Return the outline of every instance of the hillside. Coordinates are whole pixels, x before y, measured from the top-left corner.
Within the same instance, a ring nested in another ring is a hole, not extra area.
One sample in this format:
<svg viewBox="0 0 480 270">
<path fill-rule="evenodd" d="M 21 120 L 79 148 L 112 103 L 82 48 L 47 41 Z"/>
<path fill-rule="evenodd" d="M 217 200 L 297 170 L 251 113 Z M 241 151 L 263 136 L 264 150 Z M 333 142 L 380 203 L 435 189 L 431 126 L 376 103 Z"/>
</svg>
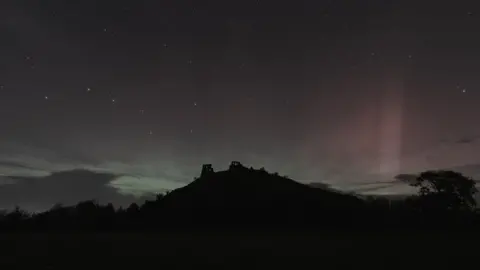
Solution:
<svg viewBox="0 0 480 270">
<path fill-rule="evenodd" d="M 258 221 L 315 219 L 322 215 L 339 211 L 350 212 L 362 205 L 363 201 L 354 196 L 339 193 L 332 190 L 315 188 L 297 182 L 289 178 L 269 173 L 262 169 L 258 170 L 247 168 L 237 162 L 233 162 L 229 169 L 225 171 L 214 172 L 210 165 L 204 165 L 201 176 L 188 185 L 173 191 L 164 197 L 162 205 L 167 212 L 174 213 L 178 219 L 179 212 L 182 220 L 192 218 L 196 221 L 220 222 L 225 221 L 239 222 L 243 220 Z"/>
</svg>

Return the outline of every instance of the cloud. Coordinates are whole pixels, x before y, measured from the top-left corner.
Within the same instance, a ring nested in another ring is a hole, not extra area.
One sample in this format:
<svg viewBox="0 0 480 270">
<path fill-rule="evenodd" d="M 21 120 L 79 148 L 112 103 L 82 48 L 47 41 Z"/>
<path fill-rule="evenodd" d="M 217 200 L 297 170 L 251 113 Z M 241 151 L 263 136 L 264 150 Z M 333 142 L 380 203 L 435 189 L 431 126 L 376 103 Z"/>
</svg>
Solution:
<svg viewBox="0 0 480 270">
<path fill-rule="evenodd" d="M 455 143 L 460 144 L 471 144 L 477 142 L 480 137 L 479 135 L 475 135 L 473 136 L 465 136 L 455 141 Z"/>
<path fill-rule="evenodd" d="M 395 179 L 400 182 L 409 184 L 410 183 L 414 183 L 417 179 L 418 175 L 414 174 L 400 174 L 396 176 L 395 175 Z"/>
<path fill-rule="evenodd" d="M 107 173 L 101 173 L 78 169 L 69 171 L 55 172 L 47 176 L 41 176 L 37 177 L 29 176 L 12 176 L 7 178 L 15 180 L 15 184 L 5 185 L 0 186 L 0 208 L 11 208 L 17 205 L 29 211 L 39 211 L 47 209 L 57 203 L 61 203 L 65 205 L 72 205 L 85 200 L 94 199 L 101 203 L 106 203 L 111 202 L 118 206 L 124 206 L 136 201 L 146 199 L 129 195 L 121 194 L 113 187 L 108 185 L 119 176 L 118 175 Z"/>
<path fill-rule="evenodd" d="M 35 168 L 30 166 L 15 162 L 9 161 L 0 161 L 0 169 L 1 175 L 16 176 L 46 176 L 50 174 L 50 172 L 46 170 L 42 169 Z"/>
<path fill-rule="evenodd" d="M 31 143 L 4 142 L 0 144 L 0 185 L 7 184 L 23 179 L 21 185 L 25 185 L 23 180 L 29 179 L 41 183 L 52 179 L 59 183 L 59 176 L 78 179 L 79 175 L 65 175 L 67 171 L 77 172 L 81 170 L 88 171 L 92 173 L 89 177 L 97 179 L 94 185 L 84 180 L 76 187 L 80 189 L 87 189 L 81 197 L 82 200 L 98 197 L 100 201 L 106 195 L 98 196 L 95 189 L 115 191 L 119 196 L 123 195 L 131 199 L 144 197 L 180 187 L 189 182 L 193 177 L 189 177 L 174 163 L 152 159 L 146 160 L 134 160 L 128 163 L 110 160 L 98 161 L 94 159 L 78 158 L 77 154 L 65 150 L 61 153 Z M 1 199 L 0 207 L 7 203 L 12 204 L 24 204 L 25 196 L 18 198 L 11 196 L 5 196 L 14 201 L 8 201 Z M 49 187 L 41 192 L 50 192 L 51 190 L 68 189 L 69 185 L 58 184 L 55 188 L 51 183 L 46 183 Z M 106 175 L 112 176 L 107 182 Z M 114 199 L 112 203 L 119 204 Z M 123 197 L 117 197 L 123 201 Z M 11 186 L 7 188 L 14 190 Z M 108 197 L 117 198 L 112 195 Z M 65 182 L 69 182 L 68 178 Z"/>
<path fill-rule="evenodd" d="M 175 168 L 172 164 L 169 168 L 168 163 L 154 162 L 138 164 L 128 164 L 120 162 L 108 162 L 93 166 L 85 166 L 84 168 L 88 170 L 103 173 L 112 173 L 118 176 L 108 184 L 113 187 L 119 190 L 120 193 L 138 196 L 161 193 L 167 190 L 172 190 L 183 186 L 190 182 L 193 177 L 186 177 L 184 172 Z"/>
<path fill-rule="evenodd" d="M 126 176 L 120 176 L 114 180 L 109 183 L 108 185 L 118 190 L 121 194 L 132 195 L 137 197 L 140 196 L 151 195 L 161 193 L 178 188 L 181 185 L 164 185 L 169 181 L 160 181 L 155 178 L 132 176 L 124 175 Z"/>
<path fill-rule="evenodd" d="M 48 149 L 28 144 L 24 144 L 8 142 L 2 142 L 0 145 L 0 173 L 11 175 L 26 175 L 37 176 L 41 175 L 45 176 L 54 171 L 58 171 L 71 170 L 77 168 L 79 163 L 74 161 L 73 160 Z"/>
</svg>

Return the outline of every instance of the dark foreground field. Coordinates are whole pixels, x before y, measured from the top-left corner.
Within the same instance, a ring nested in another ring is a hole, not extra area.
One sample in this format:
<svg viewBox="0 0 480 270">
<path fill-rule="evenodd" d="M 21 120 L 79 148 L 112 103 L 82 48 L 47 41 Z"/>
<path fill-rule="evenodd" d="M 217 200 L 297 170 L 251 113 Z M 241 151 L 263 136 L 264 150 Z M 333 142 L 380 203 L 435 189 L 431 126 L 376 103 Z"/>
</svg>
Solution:
<svg viewBox="0 0 480 270">
<path fill-rule="evenodd" d="M 384 233 L 294 232 L 224 232 L 182 233 L 169 233 L 146 234 L 134 233 L 72 234 L 0 234 L 1 252 L 0 269 L 172 269 L 190 269 L 202 267 L 225 269 L 316 269 L 356 268 L 360 267 L 370 269 L 405 269 L 406 267 L 423 268 L 459 269 L 463 267 L 475 267 L 478 262 L 476 258 L 478 254 L 478 238 L 467 234 L 428 233 L 402 234 Z"/>
</svg>

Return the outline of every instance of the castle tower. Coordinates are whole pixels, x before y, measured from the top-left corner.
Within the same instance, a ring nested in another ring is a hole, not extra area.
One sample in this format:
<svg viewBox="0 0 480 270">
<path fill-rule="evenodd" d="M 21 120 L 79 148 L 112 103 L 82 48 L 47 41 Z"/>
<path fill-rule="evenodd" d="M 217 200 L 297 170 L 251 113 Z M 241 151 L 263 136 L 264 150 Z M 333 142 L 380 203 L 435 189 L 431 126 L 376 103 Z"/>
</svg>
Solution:
<svg viewBox="0 0 480 270">
<path fill-rule="evenodd" d="M 213 168 L 211 164 L 204 164 L 202 167 L 201 176 L 199 177 L 203 177 L 213 174 L 214 172 Z"/>
<path fill-rule="evenodd" d="M 242 164 L 240 162 L 236 161 L 232 161 L 230 166 L 229 169 L 229 170 L 233 170 L 237 169 L 244 168 Z"/>
</svg>

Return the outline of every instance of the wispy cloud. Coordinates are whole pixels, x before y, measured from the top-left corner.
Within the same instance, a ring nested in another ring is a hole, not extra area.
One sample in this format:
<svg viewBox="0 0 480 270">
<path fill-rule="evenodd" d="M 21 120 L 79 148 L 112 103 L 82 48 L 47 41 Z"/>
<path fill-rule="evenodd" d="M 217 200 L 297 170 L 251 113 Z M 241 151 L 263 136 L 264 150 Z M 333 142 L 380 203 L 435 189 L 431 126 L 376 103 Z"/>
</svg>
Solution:
<svg viewBox="0 0 480 270">
<path fill-rule="evenodd" d="M 55 203 L 75 203 L 82 200 L 95 199 L 102 202 L 111 202 L 117 205 L 122 205 L 149 196 L 182 186 L 188 182 L 188 178 L 184 177 L 179 170 L 172 170 L 173 166 L 163 163 L 164 166 L 144 164 L 129 164 L 111 161 L 105 162 L 81 162 L 72 158 L 68 158 L 65 154 L 59 155 L 48 149 L 23 144 L 3 143 L 0 146 L 0 208 L 11 207 L 17 205 L 34 209 L 48 207 Z"/>
<path fill-rule="evenodd" d="M 72 205 L 81 201 L 93 199 L 103 203 L 113 202 L 117 205 L 126 205 L 139 199 L 133 196 L 122 194 L 108 184 L 119 176 L 113 174 L 92 172 L 87 170 L 72 170 L 70 171 L 56 172 L 46 176 L 35 177 L 29 176 L 17 176 L 9 177 L 16 181 L 15 184 L 0 186 L 0 208 L 11 208 L 17 205 L 32 211 L 43 210 L 57 203 L 61 203 L 67 205 Z"/>
</svg>

